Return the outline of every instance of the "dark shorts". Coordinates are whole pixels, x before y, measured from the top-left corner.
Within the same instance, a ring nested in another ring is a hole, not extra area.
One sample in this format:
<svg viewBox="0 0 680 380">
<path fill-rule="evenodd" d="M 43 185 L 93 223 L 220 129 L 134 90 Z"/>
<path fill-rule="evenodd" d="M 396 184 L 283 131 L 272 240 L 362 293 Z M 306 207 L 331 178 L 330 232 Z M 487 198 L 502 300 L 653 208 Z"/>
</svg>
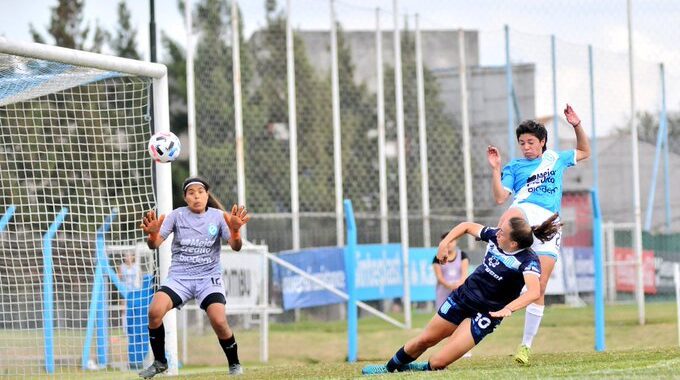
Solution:
<svg viewBox="0 0 680 380">
<path fill-rule="evenodd" d="M 452 292 L 443 303 L 438 310 L 438 315 L 444 319 L 456 325 L 460 325 L 464 319 L 471 318 L 471 333 L 476 345 L 486 336 L 494 331 L 497 326 L 501 323 L 502 318 L 495 318 L 490 316 L 488 312 L 481 312 L 466 305 L 455 292 Z"/>
</svg>

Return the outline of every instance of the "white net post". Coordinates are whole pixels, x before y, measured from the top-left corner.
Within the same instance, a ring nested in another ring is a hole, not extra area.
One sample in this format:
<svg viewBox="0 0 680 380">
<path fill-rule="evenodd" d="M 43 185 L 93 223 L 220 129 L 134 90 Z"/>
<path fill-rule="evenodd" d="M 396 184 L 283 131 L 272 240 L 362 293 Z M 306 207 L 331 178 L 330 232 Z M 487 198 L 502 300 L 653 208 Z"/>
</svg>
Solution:
<svg viewBox="0 0 680 380">
<path fill-rule="evenodd" d="M 140 255 L 135 247 L 145 239 L 138 225 L 143 212 L 158 204 L 159 211 L 166 212 L 171 208 L 170 170 L 168 165 L 158 171 L 158 202 L 154 201 L 151 166 L 147 151 L 147 142 L 151 134 L 150 102 L 153 95 L 156 130 L 169 130 L 166 68 L 162 65 L 31 43 L 18 43 L 0 37 L 0 211 L 14 204 L 16 211 L 0 235 L 0 357 L 0 374 L 14 376 L 61 374 L 68 376 L 87 376 L 79 370 L 130 369 L 135 348 L 148 348 L 144 318 L 130 319 L 125 300 L 142 291 L 121 283 L 121 272 L 117 270 L 124 257 L 135 257 L 147 268 L 155 267 L 148 251 Z M 144 275 L 149 294 L 153 269 L 148 269 Z M 135 346 L 130 330 L 136 328 L 141 342 Z M 60 225 L 55 218 L 60 210 L 67 210 Z M 49 225 L 54 225 L 52 233 L 46 235 Z M 160 256 L 169 258 L 168 251 Z M 169 326 L 171 336 L 175 327 Z"/>
<path fill-rule="evenodd" d="M 153 94 L 154 122 L 155 132 L 170 131 L 169 116 L 168 85 L 167 74 L 159 78 L 154 78 L 153 83 Z M 169 164 L 156 164 L 156 172 L 155 185 L 156 183 L 157 211 L 158 215 L 168 215 L 172 210 L 172 179 L 171 168 Z M 177 314 L 174 308 L 166 314 L 163 320 L 166 334 L 165 341 L 165 348 L 169 366 L 168 370 L 168 374 L 172 375 L 177 374 L 178 369 L 177 334 Z M 164 243 L 158 250 L 160 280 L 163 281 L 168 275 L 171 259 L 171 247 L 173 236 L 168 237 Z"/>
</svg>

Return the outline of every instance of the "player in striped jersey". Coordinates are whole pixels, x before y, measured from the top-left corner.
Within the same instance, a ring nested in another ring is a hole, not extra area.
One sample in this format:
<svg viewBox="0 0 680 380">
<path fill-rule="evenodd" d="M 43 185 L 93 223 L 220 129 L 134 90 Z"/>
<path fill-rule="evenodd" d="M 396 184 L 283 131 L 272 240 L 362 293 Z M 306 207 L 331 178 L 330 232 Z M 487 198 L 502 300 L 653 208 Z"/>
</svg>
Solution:
<svg viewBox="0 0 680 380">
<path fill-rule="evenodd" d="M 505 317 L 535 301 L 540 295 L 539 277 L 541 273 L 540 263 L 537 256 L 530 248 L 535 236 L 545 241 L 549 240 L 557 233 L 559 226 L 555 221 L 557 214 L 539 226 L 530 227 L 524 218 L 515 217 L 503 222 L 500 228 L 485 227 L 479 224 L 468 222 L 461 223 L 452 229 L 439 245 L 437 257 L 440 263 L 448 261 L 448 245 L 468 233 L 488 243 L 483 263 L 469 276 L 463 284 L 451 293 L 425 328 L 418 336 L 410 340 L 384 365 L 368 365 L 363 368 L 362 373 L 368 375 L 400 371 L 424 371 L 444 369 L 450 364 L 461 357 L 495 329 Z M 428 349 L 449 337 L 442 349 L 431 357 L 428 362 L 414 363 L 414 361 Z M 526 285 L 527 291 L 520 295 L 521 290 Z"/>
</svg>

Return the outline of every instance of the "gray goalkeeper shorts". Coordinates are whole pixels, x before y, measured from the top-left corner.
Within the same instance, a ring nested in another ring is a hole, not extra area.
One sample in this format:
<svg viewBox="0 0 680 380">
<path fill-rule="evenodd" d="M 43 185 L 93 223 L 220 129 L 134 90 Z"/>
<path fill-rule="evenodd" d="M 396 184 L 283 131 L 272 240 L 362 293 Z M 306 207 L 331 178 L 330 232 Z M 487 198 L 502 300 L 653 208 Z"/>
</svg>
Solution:
<svg viewBox="0 0 680 380">
<path fill-rule="evenodd" d="M 221 276 L 217 275 L 213 275 L 199 279 L 178 279 L 169 277 L 164 280 L 159 290 L 169 295 L 173 302 L 173 307 L 180 308 L 185 303 L 194 298 L 202 309 L 206 310 L 209 305 L 213 303 L 219 303 L 226 304 L 226 295 Z"/>
</svg>

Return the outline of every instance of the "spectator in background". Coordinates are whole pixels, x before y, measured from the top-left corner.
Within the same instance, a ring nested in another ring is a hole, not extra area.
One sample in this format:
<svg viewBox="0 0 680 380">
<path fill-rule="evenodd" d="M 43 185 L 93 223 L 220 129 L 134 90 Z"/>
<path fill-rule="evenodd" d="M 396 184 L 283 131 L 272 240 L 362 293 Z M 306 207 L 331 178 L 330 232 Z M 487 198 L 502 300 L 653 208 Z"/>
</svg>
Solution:
<svg viewBox="0 0 680 380">
<path fill-rule="evenodd" d="M 134 254 L 131 252 L 126 253 L 122 263 L 119 268 L 119 274 L 121 281 L 125 286 L 127 291 L 138 289 L 141 287 L 141 273 L 140 268 L 136 265 L 135 258 Z"/>
<path fill-rule="evenodd" d="M 440 264 L 435 255 L 432 262 L 433 270 L 437 279 L 436 290 L 436 310 L 445 302 L 451 291 L 455 290 L 465 282 L 468 274 L 469 260 L 468 255 L 457 247 L 457 243 L 454 239 L 448 246 L 448 260 L 445 264 Z M 442 241 L 446 237 L 448 233 L 444 233 L 441 237 Z"/>
</svg>

